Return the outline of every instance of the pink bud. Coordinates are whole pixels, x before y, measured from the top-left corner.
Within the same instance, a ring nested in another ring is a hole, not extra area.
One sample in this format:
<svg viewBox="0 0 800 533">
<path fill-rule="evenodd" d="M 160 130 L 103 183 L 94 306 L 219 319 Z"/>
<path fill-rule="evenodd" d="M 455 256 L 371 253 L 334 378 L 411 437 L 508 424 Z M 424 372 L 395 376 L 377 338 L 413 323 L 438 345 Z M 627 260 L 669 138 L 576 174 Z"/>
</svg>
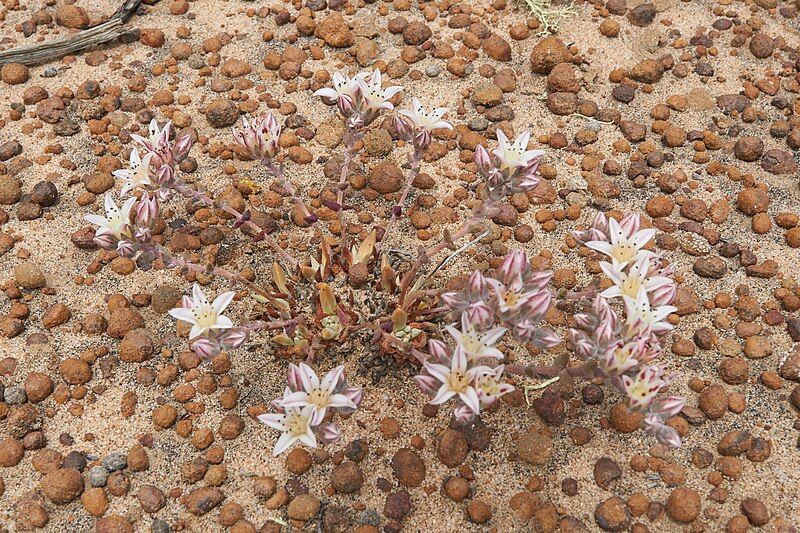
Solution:
<svg viewBox="0 0 800 533">
<path fill-rule="evenodd" d="M 512 284 L 517 278 L 521 277 L 524 270 L 529 267 L 527 256 L 524 251 L 517 249 L 508 253 L 503 260 L 498 270 L 498 278 L 506 284 Z"/>
<path fill-rule="evenodd" d="M 342 115 L 346 117 L 350 117 L 353 113 L 355 109 L 353 100 L 350 96 L 346 95 L 340 95 L 336 102 L 338 108 Z"/>
<path fill-rule="evenodd" d="M 156 182 L 160 185 L 165 186 L 169 186 L 172 182 L 174 175 L 174 170 L 172 166 L 166 164 L 162 164 L 158 169 L 156 176 Z"/>
<path fill-rule="evenodd" d="M 342 392 L 349 399 L 357 406 L 359 406 L 363 398 L 363 392 L 361 388 L 355 387 L 349 387 Z"/>
<path fill-rule="evenodd" d="M 181 307 L 185 308 L 190 309 L 194 307 L 194 303 L 192 299 L 188 296 L 184 295 L 181 300 Z"/>
<path fill-rule="evenodd" d="M 204 360 L 207 360 L 213 357 L 219 353 L 219 346 L 213 341 L 206 338 L 202 338 L 197 340 L 192 344 L 192 348 L 197 356 Z"/>
<path fill-rule="evenodd" d="M 146 192 L 137 204 L 136 211 L 136 220 L 141 226 L 151 227 L 157 218 L 159 211 L 159 205 L 158 200 L 154 197 L 150 197 Z"/>
<path fill-rule="evenodd" d="M 294 392 L 296 392 L 304 389 L 302 382 L 302 371 L 300 367 L 294 364 L 290 364 L 289 367 L 287 379 L 287 383 L 290 389 Z"/>
<path fill-rule="evenodd" d="M 470 408 L 465 405 L 460 405 L 454 409 L 453 414 L 456 421 L 461 424 L 467 424 L 471 422 L 475 418 L 475 414 Z"/>
<path fill-rule="evenodd" d="M 118 240 L 116 251 L 122 257 L 130 258 L 134 256 L 136 252 L 134 244 L 128 240 Z"/>
<path fill-rule="evenodd" d="M 467 284 L 467 293 L 470 299 L 476 300 L 485 296 L 487 285 L 485 278 L 480 271 L 476 270 L 470 277 Z"/>
<path fill-rule="evenodd" d="M 436 379 L 428 375 L 422 374 L 415 376 L 413 378 L 424 393 L 430 396 L 434 396 L 439 388 L 439 383 Z"/>
<path fill-rule="evenodd" d="M 482 145 L 478 145 L 475 150 L 474 161 L 481 172 L 486 173 L 491 166 L 492 166 L 490 154 Z"/>
<path fill-rule="evenodd" d="M 330 444 L 337 442 L 341 439 L 342 433 L 338 425 L 334 423 L 323 423 L 317 428 L 316 433 L 322 443 Z"/>
<path fill-rule="evenodd" d="M 193 145 L 193 140 L 190 134 L 186 133 L 179 137 L 176 141 L 172 151 L 173 155 L 175 161 L 179 163 L 185 159 L 188 155 Z"/>
<path fill-rule="evenodd" d="M 406 121 L 399 115 L 395 115 L 392 119 L 392 127 L 399 138 L 404 140 L 408 140 L 411 134 L 411 129 Z"/>
<path fill-rule="evenodd" d="M 439 340 L 431 339 L 428 346 L 430 354 L 434 361 L 438 363 L 442 363 L 450 360 L 450 351 L 447 347 L 443 342 Z"/>
<path fill-rule="evenodd" d="M 637 213 L 632 213 L 627 215 L 621 220 L 620 225 L 624 232 L 629 236 L 635 233 L 640 230 L 641 224 L 641 216 Z"/>
<path fill-rule="evenodd" d="M 467 325 L 482 329 L 486 328 L 492 323 L 494 318 L 492 310 L 486 302 L 478 302 L 468 306 L 464 313 L 467 323 Z"/>
<path fill-rule="evenodd" d="M 96 234 L 93 240 L 99 246 L 104 249 L 109 250 L 116 250 L 118 241 L 117 237 L 111 233 L 99 233 L 101 234 Z"/>
<path fill-rule="evenodd" d="M 423 151 L 427 149 L 430 145 L 432 141 L 431 133 L 427 130 L 423 129 L 417 131 L 416 135 L 414 135 L 413 141 L 414 145 L 418 150 Z"/>
<path fill-rule="evenodd" d="M 229 349 L 236 349 L 242 346 L 247 339 L 247 330 L 244 328 L 234 328 L 227 330 L 222 340 L 224 346 Z"/>
<path fill-rule="evenodd" d="M 659 307 L 669 305 L 674 299 L 677 293 L 677 285 L 674 283 L 669 283 L 658 288 L 649 294 L 650 305 L 653 307 Z"/>
</svg>

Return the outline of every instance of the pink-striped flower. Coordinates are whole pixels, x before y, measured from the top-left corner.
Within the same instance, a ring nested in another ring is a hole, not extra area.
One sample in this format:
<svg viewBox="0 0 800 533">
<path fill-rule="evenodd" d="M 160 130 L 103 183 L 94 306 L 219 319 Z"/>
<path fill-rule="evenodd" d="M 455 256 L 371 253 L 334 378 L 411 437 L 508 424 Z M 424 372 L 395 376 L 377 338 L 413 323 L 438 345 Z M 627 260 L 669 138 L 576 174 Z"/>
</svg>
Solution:
<svg viewBox="0 0 800 533">
<path fill-rule="evenodd" d="M 325 415 L 310 404 L 303 407 L 298 406 L 285 408 L 283 412 L 258 415 L 258 421 L 282 433 L 273 450 L 273 456 L 277 456 L 286 451 L 295 443 L 299 442 L 316 449 L 317 443 L 314 427 L 320 425 Z"/>
<path fill-rule="evenodd" d="M 493 368 L 482 366 L 476 368 L 475 387 L 477 390 L 481 407 L 487 408 L 494 404 L 500 397 L 508 393 L 512 392 L 515 388 L 511 385 L 502 381 L 502 376 L 504 369 L 504 365 L 499 365 Z"/>
<path fill-rule="evenodd" d="M 614 284 L 600 294 L 606 298 L 610 298 L 627 296 L 633 298 L 637 297 L 641 288 L 648 294 L 668 285 L 675 285 L 673 280 L 665 276 L 651 275 L 651 254 L 647 252 L 640 255 L 639 259 L 629 265 L 628 269 L 621 268 L 619 263 L 599 262 L 602 270 Z"/>
<path fill-rule="evenodd" d="M 679 448 L 682 443 L 681 439 L 678 433 L 673 427 L 669 426 L 658 416 L 654 414 L 648 414 L 643 421 L 643 426 L 645 433 L 655 438 L 661 443 L 672 448 Z"/>
<path fill-rule="evenodd" d="M 473 413 L 480 414 L 480 404 L 477 391 L 474 386 L 474 380 L 476 373 L 475 368 L 469 368 L 468 359 L 464 346 L 457 345 L 454 350 L 449 367 L 437 363 L 425 362 L 423 367 L 428 374 L 437 380 L 440 384 L 435 396 L 429 403 L 437 405 L 442 404 L 454 397 L 458 397 Z"/>
<path fill-rule="evenodd" d="M 259 119 L 254 119 L 248 123 L 246 118 L 242 118 L 242 127 L 240 131 L 232 127 L 232 133 L 234 138 L 237 142 L 248 154 L 252 158 L 256 160 L 273 159 L 276 155 L 278 151 L 278 143 L 281 132 L 281 126 L 270 111 Z"/>
<path fill-rule="evenodd" d="M 642 368 L 638 374 L 633 378 L 626 376 L 622 376 L 623 387 L 627 397 L 629 408 L 635 411 L 646 411 L 651 404 L 662 390 L 669 385 L 672 377 L 664 375 L 664 367 L 661 365 L 653 365 Z"/>
<path fill-rule="evenodd" d="M 672 313 L 676 311 L 676 307 L 669 305 L 664 305 L 657 307 L 653 307 L 644 288 L 641 287 L 635 299 L 626 295 L 623 297 L 625 305 L 626 316 L 627 336 L 629 338 L 650 332 L 659 335 L 671 330 L 673 326 L 665 320 Z"/>
<path fill-rule="evenodd" d="M 613 218 L 608 221 L 608 234 L 606 239 L 589 241 L 585 245 L 610 257 L 617 268 L 622 268 L 642 257 L 645 252 L 641 250 L 656 235 L 656 230 L 652 228 L 638 230 L 638 222 L 632 219 L 623 226 Z"/>
<path fill-rule="evenodd" d="M 489 292 L 486 278 L 477 269 L 470 277 L 463 291 L 444 293 L 440 298 L 452 309 L 462 315 L 470 326 L 483 329 L 489 326 L 494 320 L 494 313 L 489 303 Z"/>
<path fill-rule="evenodd" d="M 470 324 L 464 315 L 462 315 L 462 321 L 460 330 L 452 325 L 445 326 L 445 329 L 453 338 L 457 346 L 461 346 L 470 362 L 474 362 L 483 358 L 494 358 L 499 360 L 503 359 L 503 353 L 493 346 L 506 333 L 506 328 L 501 327 L 497 327 L 484 331 L 479 330 Z"/>
<path fill-rule="evenodd" d="M 169 314 L 179 320 L 193 324 L 188 338 L 194 339 L 210 331 L 220 329 L 228 329 L 233 327 L 231 320 L 222 314 L 233 299 L 235 292 L 231 291 L 222 293 L 210 304 L 199 285 L 196 282 L 193 286 L 193 298 L 184 296 L 181 307 L 170 309 Z"/>
<path fill-rule="evenodd" d="M 288 381 L 289 385 L 279 402 L 284 408 L 295 407 L 315 406 L 324 415 L 328 409 L 346 409 L 355 410 L 359 404 L 353 401 L 357 399 L 359 403 L 361 398 L 360 389 L 355 389 L 346 394 L 347 384 L 344 375 L 344 365 L 337 366 L 326 374 L 321 381 L 312 368 L 304 363 L 298 365 L 290 364 Z"/>
</svg>

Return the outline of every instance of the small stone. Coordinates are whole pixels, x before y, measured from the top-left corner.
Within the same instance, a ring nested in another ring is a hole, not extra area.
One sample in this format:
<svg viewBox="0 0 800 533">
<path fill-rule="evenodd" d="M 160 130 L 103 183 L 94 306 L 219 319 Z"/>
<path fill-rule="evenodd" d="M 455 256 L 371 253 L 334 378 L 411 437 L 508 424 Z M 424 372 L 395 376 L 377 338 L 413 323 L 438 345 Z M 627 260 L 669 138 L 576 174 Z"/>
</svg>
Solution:
<svg viewBox="0 0 800 533">
<path fill-rule="evenodd" d="M 549 74 L 552 69 L 558 64 L 570 61 L 570 54 L 566 46 L 561 39 L 555 36 L 548 36 L 539 41 L 533 48 L 530 55 L 530 61 L 532 70 L 536 73 L 541 74 Z"/>
<path fill-rule="evenodd" d="M 236 123 L 239 117 L 239 111 L 233 102 L 225 98 L 221 98 L 213 101 L 205 108 L 206 117 L 210 125 L 216 128 L 224 128 L 229 127 Z"/>
<path fill-rule="evenodd" d="M 399 167 L 391 163 L 381 163 L 371 168 L 369 175 L 368 181 L 370 188 L 381 194 L 387 194 L 400 191 L 404 180 L 403 174 Z"/>
<path fill-rule="evenodd" d="M 411 510 L 411 500 L 410 495 L 407 491 L 403 490 L 388 495 L 384 507 L 384 516 L 398 520 L 402 520 Z"/>
<path fill-rule="evenodd" d="M 185 506 L 189 512 L 197 516 L 201 516 L 206 514 L 220 505 L 225 498 L 224 494 L 217 487 L 204 487 L 194 490 L 187 496 Z"/>
<path fill-rule="evenodd" d="M 757 32 L 752 38 L 749 45 L 749 48 L 754 57 L 761 59 L 767 58 L 771 56 L 775 48 L 775 41 L 773 38 L 762 32 Z"/>
<path fill-rule="evenodd" d="M 737 456 L 747 452 L 752 445 L 752 437 L 749 432 L 741 430 L 734 430 L 725 434 L 720 441 L 717 447 L 719 454 L 725 456 Z"/>
<path fill-rule="evenodd" d="M 67 358 L 60 363 L 59 368 L 61 377 L 67 384 L 74 385 L 82 385 L 88 382 L 92 376 L 92 371 L 88 363 L 78 358 Z"/>
<path fill-rule="evenodd" d="M 462 501 L 469 495 L 469 482 L 465 479 L 456 475 L 447 480 L 444 485 L 443 489 L 446 495 L 458 503 Z"/>
<path fill-rule="evenodd" d="M 516 453 L 519 458 L 529 464 L 534 465 L 543 465 L 547 463 L 552 455 L 553 445 L 552 439 L 544 433 L 536 428 L 531 428 L 520 436 L 516 442 Z"/>
<path fill-rule="evenodd" d="M 699 516 L 701 509 L 701 502 L 700 495 L 694 490 L 684 487 L 676 487 L 668 498 L 666 509 L 668 516 L 673 520 L 680 523 L 689 523 L 695 520 Z"/>
<path fill-rule="evenodd" d="M 311 494 L 301 494 L 291 501 L 287 509 L 287 514 L 289 518 L 296 520 L 307 521 L 316 516 L 320 508 L 320 503 L 319 499 Z"/>
<path fill-rule="evenodd" d="M 57 7 L 55 11 L 55 20 L 57 24 L 66 28 L 74 28 L 81 29 L 86 27 L 90 24 L 90 20 L 86 12 L 83 8 L 70 4 L 62 4 Z"/>
<path fill-rule="evenodd" d="M 97 487 L 93 487 L 84 491 L 81 497 L 81 502 L 88 513 L 95 517 L 102 517 L 108 509 L 109 505 L 108 497 L 104 489 Z"/>
<path fill-rule="evenodd" d="M 599 504 L 595 510 L 594 517 L 597 524 L 603 531 L 616 532 L 625 531 L 631 523 L 631 515 L 630 510 L 624 500 L 618 497 L 612 497 Z"/>
<path fill-rule="evenodd" d="M 343 48 L 351 46 L 355 40 L 355 36 L 348 26 L 342 15 L 337 12 L 335 12 L 322 19 L 317 25 L 315 31 L 315 35 L 324 40 L 326 44 L 335 48 Z"/>
<path fill-rule="evenodd" d="M 7 84 L 12 85 L 16 85 L 24 83 L 30 78 L 28 67 L 22 64 L 16 63 L 7 63 L 0 67 L 0 79 Z"/>
<path fill-rule="evenodd" d="M 22 442 L 12 437 L 8 437 L 0 442 L 0 467 L 10 468 L 19 464 L 24 455 L 24 448 Z"/>
<path fill-rule="evenodd" d="M 293 474 L 298 475 L 302 474 L 309 470 L 312 464 L 312 459 L 310 454 L 304 449 L 299 447 L 295 447 L 286 456 L 286 469 Z"/>
<path fill-rule="evenodd" d="M 760 138 L 752 136 L 741 136 L 734 145 L 734 154 L 737 159 L 748 162 L 756 161 L 761 157 L 764 151 L 764 143 Z"/>
<path fill-rule="evenodd" d="M 484 523 L 490 519 L 492 515 L 491 507 L 485 502 L 474 498 L 469 504 L 467 508 L 468 516 L 470 521 L 480 524 Z"/>
<path fill-rule="evenodd" d="M 655 19 L 657 12 L 653 4 L 645 3 L 639 5 L 628 11 L 627 16 L 630 23 L 636 26 L 643 27 L 650 25 Z"/>
<path fill-rule="evenodd" d="M 720 385 L 711 385 L 704 388 L 698 397 L 698 406 L 703 413 L 710 419 L 719 419 L 727 412 L 728 400 L 728 395 L 724 388 Z"/>
<path fill-rule="evenodd" d="M 115 472 L 123 469 L 127 467 L 127 458 L 126 454 L 119 452 L 113 452 L 106 457 L 102 462 L 103 467 L 110 472 Z"/>
<path fill-rule="evenodd" d="M 33 372 L 26 377 L 24 384 L 24 390 L 28 400 L 34 403 L 38 403 L 46 399 L 53 392 L 53 381 L 49 376 L 43 373 Z"/>
<path fill-rule="evenodd" d="M 501 37 L 493 34 L 482 42 L 482 47 L 487 56 L 495 60 L 503 62 L 511 61 L 512 55 L 512 51 L 508 42 Z"/>
<path fill-rule="evenodd" d="M 609 422 L 613 428 L 622 433 L 631 433 L 638 430 L 644 417 L 641 413 L 629 411 L 627 407 L 624 403 L 618 403 L 611 407 L 609 414 Z"/>
<path fill-rule="evenodd" d="M 621 477 L 622 471 L 618 464 L 610 458 L 606 457 L 602 457 L 595 463 L 593 473 L 596 484 L 605 490 L 609 490 L 613 483 Z"/>
<path fill-rule="evenodd" d="M 472 94 L 472 99 L 475 104 L 487 107 L 492 107 L 499 104 L 502 100 L 503 93 L 501 88 L 493 83 L 488 81 L 480 84 L 475 88 Z"/>
<path fill-rule="evenodd" d="M 58 304 L 51 305 L 45 312 L 42 317 L 42 323 L 44 327 L 50 329 L 62 325 L 68 321 L 71 315 L 69 308 L 65 305 L 61 303 L 56 303 Z"/>
<path fill-rule="evenodd" d="M 407 487 L 417 487 L 421 485 L 426 475 L 426 467 L 424 462 L 420 456 L 416 451 L 409 448 L 402 448 L 395 453 L 392 459 L 391 463 L 393 474 L 399 483 Z"/>
<path fill-rule="evenodd" d="M 631 71 L 630 76 L 633 80 L 643 83 L 652 84 L 657 83 L 663 75 L 664 71 L 662 64 L 660 62 L 653 59 L 645 59 L 636 64 Z"/>
<path fill-rule="evenodd" d="M 14 268 L 14 275 L 17 282 L 21 287 L 28 289 L 37 289 L 45 286 L 46 282 L 44 275 L 39 267 L 35 263 L 29 262 L 25 262 L 18 265 Z"/>
<path fill-rule="evenodd" d="M 446 429 L 437 438 L 437 456 L 442 463 L 450 467 L 454 467 L 463 463 L 466 458 L 468 450 L 468 446 L 467 441 L 462 432 L 450 429 Z"/>
<path fill-rule="evenodd" d="M 95 526 L 95 533 L 134 533 L 134 528 L 128 519 L 119 515 L 113 514 L 104 517 L 98 520 Z"/>
<path fill-rule="evenodd" d="M 693 269 L 696 274 L 701 277 L 715 279 L 720 279 L 726 275 L 727 271 L 727 263 L 721 258 L 712 256 L 698 259 L 693 265 Z"/>
<path fill-rule="evenodd" d="M 344 461 L 334 468 L 331 473 L 331 483 L 338 492 L 345 494 L 351 494 L 359 491 L 364 482 L 363 473 L 357 464 L 351 461 Z"/>
<path fill-rule="evenodd" d="M 102 466 L 93 466 L 89 471 L 87 475 L 87 480 L 92 487 L 102 487 L 106 485 L 108 478 L 110 474 L 108 470 Z"/>
<path fill-rule="evenodd" d="M 754 498 L 747 498 L 742 501 L 740 508 L 742 512 L 747 518 L 750 524 L 756 527 L 761 527 L 765 525 L 769 522 L 769 512 L 766 506 L 760 501 Z"/>
<path fill-rule="evenodd" d="M 166 505 L 166 496 L 160 489 L 152 485 L 142 485 L 137 492 L 137 498 L 142 509 L 149 514 L 153 514 L 157 512 Z"/>
<path fill-rule="evenodd" d="M 66 504 L 74 500 L 80 496 L 83 491 L 84 487 L 83 479 L 79 471 L 68 468 L 60 468 L 45 475 L 41 482 L 41 486 L 45 495 L 52 503 L 59 504 Z"/>
<path fill-rule="evenodd" d="M 784 150 L 772 149 L 765 152 L 761 160 L 761 165 L 764 170 L 774 175 L 795 174 L 797 170 L 797 164 L 791 154 Z"/>
</svg>

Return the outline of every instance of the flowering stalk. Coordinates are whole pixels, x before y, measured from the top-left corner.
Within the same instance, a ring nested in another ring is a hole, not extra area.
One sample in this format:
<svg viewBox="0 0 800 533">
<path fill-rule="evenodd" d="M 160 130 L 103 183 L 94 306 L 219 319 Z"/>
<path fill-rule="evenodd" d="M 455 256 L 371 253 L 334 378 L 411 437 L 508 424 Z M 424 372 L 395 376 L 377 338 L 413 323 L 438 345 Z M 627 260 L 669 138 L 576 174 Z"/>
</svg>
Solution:
<svg viewBox="0 0 800 533">
<path fill-rule="evenodd" d="M 498 210 L 497 203 L 514 193 L 531 191 L 538 186 L 540 179 L 538 173 L 539 160 L 543 152 L 538 150 L 526 150 L 531 134 L 527 132 L 521 134 L 512 144 L 501 130 L 497 129 L 499 145 L 490 153 L 482 145 L 477 147 L 474 158 L 478 173 L 483 178 L 486 194 L 483 202 L 453 235 L 447 233 L 439 243 L 425 250 L 404 277 L 401 284 L 401 301 L 407 306 L 406 295 L 414 288 L 419 288 L 418 274 L 423 265 L 430 262 L 431 258 L 471 232 L 477 224 L 496 215 Z"/>
<path fill-rule="evenodd" d="M 453 129 L 452 123 L 441 119 L 448 110 L 447 108 L 436 108 L 430 112 L 426 112 L 418 99 L 413 97 L 411 110 L 404 109 L 399 111 L 400 115 L 395 117 L 393 121 L 394 129 L 399 137 L 413 145 L 413 151 L 409 158 L 410 172 L 406 179 L 402 193 L 397 203 L 393 206 L 389 223 L 378 247 L 379 251 L 401 216 L 404 204 L 414 182 L 419 173 L 421 161 L 432 141 L 432 132 L 437 129 Z"/>
<path fill-rule="evenodd" d="M 299 198 L 293 185 L 286 177 L 283 165 L 275 162 L 279 149 L 279 140 L 281 132 L 281 127 L 272 113 L 268 112 L 260 119 L 253 119 L 250 123 L 243 117 L 241 130 L 232 127 L 233 137 L 246 153 L 253 159 L 258 160 L 279 183 L 280 187 L 284 189 L 291 197 L 294 204 L 300 210 L 305 222 L 311 224 L 319 220 L 315 215 L 311 214 L 303 201 Z"/>
<path fill-rule="evenodd" d="M 343 140 L 345 147 L 340 177 L 336 191 L 337 198 L 336 205 L 330 206 L 337 212 L 341 234 L 341 248 L 347 248 L 345 223 L 343 214 L 344 206 L 344 193 L 349 175 L 349 170 L 355 150 L 356 142 L 362 138 L 364 128 L 373 122 L 383 110 L 390 110 L 395 107 L 389 100 L 403 89 L 399 86 L 382 87 L 382 73 L 377 69 L 373 72 L 362 72 L 351 78 L 340 72 L 333 74 L 333 87 L 320 89 L 313 94 L 329 105 L 335 105 L 344 118 L 346 129 Z"/>
<path fill-rule="evenodd" d="M 626 215 L 620 222 L 609 218 L 600 213 L 587 230 L 573 233 L 578 242 L 609 257 L 612 262 L 600 262 L 601 270 L 612 283 L 611 287 L 598 294 L 587 311 L 575 316 L 576 326 L 570 330 L 569 335 L 574 351 L 579 358 L 596 364 L 596 375 L 625 395 L 627 407 L 644 415 L 643 427 L 646 432 L 668 446 L 677 447 L 682 443 L 675 429 L 665 424 L 666 420 L 680 412 L 684 404 L 684 399 L 676 396 L 665 397 L 660 395 L 675 377 L 665 374 L 665 368 L 662 364 L 646 365 L 660 356 L 663 351 L 659 338 L 673 328 L 665 319 L 677 309 L 670 304 L 675 297 L 677 286 L 672 277 L 672 270 L 660 257 L 644 248 L 656 233 L 654 229 L 642 229 L 639 214 Z M 620 318 L 609 302 L 622 297 L 624 320 Z"/>
<path fill-rule="evenodd" d="M 298 365 L 290 364 L 286 387 L 282 396 L 271 401 L 276 413 L 258 415 L 258 421 L 282 433 L 273 449 L 273 456 L 277 456 L 286 451 L 295 443 L 299 442 L 316 449 L 318 440 L 324 443 L 335 443 L 341 438 L 341 430 L 337 424 L 324 421 L 327 415 L 334 413 L 349 414 L 357 409 L 362 399 L 362 392 L 360 388 L 349 386 L 344 375 L 344 366 L 339 366 L 331 370 L 320 380 L 312 368 L 302 362 Z"/>
<path fill-rule="evenodd" d="M 443 403 L 456 396 L 460 401 L 453 414 L 457 419 L 467 422 L 480 413 L 481 407 L 488 407 L 504 394 L 513 390 L 513 386 L 502 382 L 502 375 L 506 367 L 502 365 L 490 366 L 486 359 L 497 361 L 503 360 L 503 355 L 494 345 L 507 332 L 522 342 L 529 342 L 542 349 L 554 346 L 561 340 L 553 331 L 539 326 L 553 298 L 547 287 L 553 272 L 532 270 L 526 254 L 521 251 L 511 251 L 505 258 L 493 276 L 487 277 L 477 271 L 473 273 L 462 291 L 442 294 L 442 299 L 455 314 L 461 329 L 449 325 L 445 329 L 456 343 L 452 352 L 442 341 L 434 340 L 429 341 L 430 358 L 423 361 L 423 372 L 415 378 L 422 389 L 435 397 L 430 403 Z"/>
</svg>

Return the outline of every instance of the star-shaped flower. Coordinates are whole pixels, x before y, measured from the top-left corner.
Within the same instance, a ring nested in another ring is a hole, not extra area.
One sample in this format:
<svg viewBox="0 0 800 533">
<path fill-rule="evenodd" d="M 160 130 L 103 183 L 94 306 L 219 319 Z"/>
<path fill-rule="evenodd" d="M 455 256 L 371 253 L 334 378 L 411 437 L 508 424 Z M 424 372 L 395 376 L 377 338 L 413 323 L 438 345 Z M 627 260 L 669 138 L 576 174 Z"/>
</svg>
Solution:
<svg viewBox="0 0 800 533">
<path fill-rule="evenodd" d="M 393 109 L 393 104 L 388 100 L 404 89 L 399 86 L 382 87 L 382 77 L 380 72 L 377 68 L 372 74 L 367 77 L 358 77 L 357 81 L 367 112 L 375 112 L 386 109 L 387 110 Z"/>
<path fill-rule="evenodd" d="M 627 272 L 617 264 L 605 262 L 600 262 L 601 269 L 615 285 L 600 293 L 604 298 L 611 298 L 623 296 L 636 297 L 642 288 L 647 294 L 670 284 L 674 284 L 673 280 L 664 276 L 650 276 L 651 264 L 650 253 L 645 253 L 635 262 L 631 265 Z"/>
<path fill-rule="evenodd" d="M 304 407 L 287 407 L 283 413 L 262 414 L 257 417 L 259 421 L 272 428 L 282 432 L 282 434 L 277 441 L 272 456 L 277 456 L 287 450 L 296 442 L 300 442 L 312 448 L 316 448 L 317 442 L 313 428 L 322 422 L 324 415 L 314 405 L 308 405 Z"/>
<path fill-rule="evenodd" d="M 510 142 L 503 131 L 498 128 L 496 134 L 499 145 L 492 153 L 497 157 L 501 164 L 500 169 L 504 170 L 530 166 L 536 159 L 542 156 L 544 152 L 540 150 L 528 150 L 527 147 L 530 137 L 530 132 L 525 132 L 519 135 L 513 143 Z"/>
<path fill-rule="evenodd" d="M 156 186 L 151 179 L 151 162 L 154 156 L 154 152 L 147 152 L 144 157 L 141 157 L 138 149 L 134 147 L 131 152 L 129 160 L 129 168 L 116 170 L 112 174 L 116 177 L 123 179 L 125 182 L 120 192 L 123 197 L 138 187 L 142 187 L 146 188 Z"/>
<path fill-rule="evenodd" d="M 608 221 L 608 239 L 591 241 L 587 242 L 585 246 L 609 256 L 616 267 L 621 269 L 631 262 L 636 260 L 641 257 L 640 253 L 645 245 L 655 236 L 656 230 L 651 228 L 632 231 L 632 227 L 624 228 L 613 218 Z"/>
<path fill-rule="evenodd" d="M 93 214 L 84 216 L 84 219 L 93 224 L 97 225 L 96 235 L 110 234 L 119 240 L 127 237 L 131 237 L 130 218 L 130 213 L 137 198 L 130 198 L 125 201 L 120 209 L 112 198 L 110 193 L 106 193 L 104 200 L 105 217 Z"/>
<path fill-rule="evenodd" d="M 193 339 L 202 335 L 208 331 L 216 329 L 228 329 L 233 327 L 231 320 L 222 314 L 235 296 L 235 292 L 231 291 L 222 293 L 210 304 L 199 285 L 196 282 L 193 286 L 193 298 L 184 297 L 182 307 L 175 308 L 169 311 L 170 315 L 179 320 L 193 324 L 189 337 Z"/>
<path fill-rule="evenodd" d="M 443 115 L 448 112 L 448 108 L 435 108 L 429 112 L 426 111 L 418 99 L 415 96 L 412 100 L 412 109 L 408 110 L 406 109 L 399 110 L 399 114 L 407 117 L 416 129 L 430 131 L 441 128 L 450 129 L 454 129 L 451 123 L 442 119 Z"/>
<path fill-rule="evenodd" d="M 296 407 L 315 406 L 324 416 L 328 408 L 344 408 L 354 410 L 358 405 L 353 398 L 360 401 L 361 395 L 360 389 L 345 389 L 346 383 L 344 379 L 344 366 L 340 365 L 327 373 L 321 382 L 312 368 L 304 363 L 297 365 L 291 364 L 289 371 L 289 386 L 286 390 L 283 397 L 278 400 L 283 408 Z"/>
</svg>

